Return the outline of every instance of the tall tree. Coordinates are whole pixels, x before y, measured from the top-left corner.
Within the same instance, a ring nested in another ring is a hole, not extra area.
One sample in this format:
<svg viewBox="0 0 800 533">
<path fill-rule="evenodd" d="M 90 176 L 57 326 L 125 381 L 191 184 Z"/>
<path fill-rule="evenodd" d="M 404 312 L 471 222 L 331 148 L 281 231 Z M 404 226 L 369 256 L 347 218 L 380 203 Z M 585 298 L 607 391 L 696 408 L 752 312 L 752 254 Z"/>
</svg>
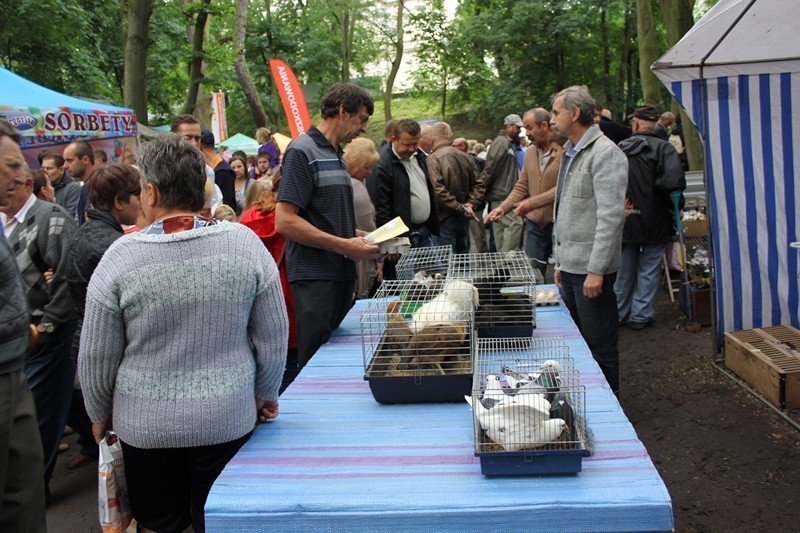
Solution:
<svg viewBox="0 0 800 533">
<path fill-rule="evenodd" d="M 124 105 L 133 109 L 140 123 L 148 124 L 147 87 L 147 60 L 150 41 L 149 36 L 150 19 L 153 11 L 153 0 L 125 0 L 124 4 L 127 26 L 124 53 Z"/>
<path fill-rule="evenodd" d="M 389 74 L 387 78 L 384 94 L 384 115 L 387 122 L 392 119 L 392 112 L 391 108 L 394 86 L 402 61 L 404 49 L 404 0 L 397 0 L 397 8 L 395 22 L 395 31 L 394 35 L 391 39 L 394 53 Z"/>
<path fill-rule="evenodd" d="M 660 54 L 657 29 L 655 23 L 652 6 L 652 0 L 636 0 L 637 12 L 637 29 L 639 48 L 639 70 L 644 100 L 645 102 L 659 107 L 663 106 L 661 84 L 649 68 L 658 58 Z"/>
<path fill-rule="evenodd" d="M 192 51 L 189 66 L 189 83 L 186 101 L 183 109 L 183 113 L 188 114 L 194 113 L 197 103 L 201 83 L 204 77 L 203 68 L 203 61 L 205 56 L 204 47 L 206 24 L 209 17 L 211 0 L 202 0 L 192 4 L 187 4 L 188 15 L 194 14 L 194 22 L 193 29 L 191 33 Z"/>
<path fill-rule="evenodd" d="M 695 0 L 660 0 L 660 4 L 664 18 L 668 46 L 672 46 L 677 43 L 680 38 L 688 32 L 694 24 L 693 13 Z M 702 145 L 697 130 L 683 109 L 673 99 L 672 108 L 673 113 L 680 114 L 684 136 L 687 159 L 691 170 L 698 170 L 702 168 Z"/>
<path fill-rule="evenodd" d="M 236 58 L 234 65 L 238 77 L 244 94 L 246 98 L 257 127 L 264 127 L 268 126 L 268 120 L 260 100 L 256 89 L 252 81 L 246 61 L 245 52 L 245 40 L 248 4 L 248 0 L 236 0 L 236 8 L 234 30 L 234 45 Z"/>
</svg>

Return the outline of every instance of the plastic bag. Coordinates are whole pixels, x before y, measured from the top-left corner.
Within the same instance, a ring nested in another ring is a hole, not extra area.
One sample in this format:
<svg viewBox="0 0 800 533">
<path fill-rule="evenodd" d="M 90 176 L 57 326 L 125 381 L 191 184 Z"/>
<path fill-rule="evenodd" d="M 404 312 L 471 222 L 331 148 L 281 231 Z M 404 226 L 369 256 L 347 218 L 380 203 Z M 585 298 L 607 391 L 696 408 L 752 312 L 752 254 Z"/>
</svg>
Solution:
<svg viewBox="0 0 800 533">
<path fill-rule="evenodd" d="M 114 438 L 113 444 L 109 444 L 108 440 L 114 435 L 110 432 L 101 442 L 99 446 L 98 481 L 98 508 L 100 524 L 104 533 L 123 533 L 131 523 L 132 517 L 129 501 L 121 445 L 118 439 Z"/>
</svg>

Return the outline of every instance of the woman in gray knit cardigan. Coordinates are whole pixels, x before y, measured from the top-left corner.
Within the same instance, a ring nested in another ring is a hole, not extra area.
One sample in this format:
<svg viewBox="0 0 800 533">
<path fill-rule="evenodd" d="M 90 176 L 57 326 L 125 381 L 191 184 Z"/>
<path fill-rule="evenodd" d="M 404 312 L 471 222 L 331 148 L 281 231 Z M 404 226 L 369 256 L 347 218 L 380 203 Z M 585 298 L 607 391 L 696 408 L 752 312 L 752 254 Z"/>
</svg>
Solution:
<svg viewBox="0 0 800 533">
<path fill-rule="evenodd" d="M 112 426 L 122 443 L 131 508 L 136 519 L 146 531 L 181 531 L 191 524 L 196 532 L 204 531 L 204 504 L 214 480 L 251 434 L 256 423 L 278 415 L 278 391 L 285 364 L 288 324 L 276 263 L 253 232 L 242 225 L 203 219 L 199 214 L 204 204 L 204 159 L 199 151 L 177 135 L 147 143 L 139 148 L 138 164 L 142 177 L 141 207 L 150 225 L 113 243 L 104 255 L 89 283 L 79 359 L 79 370 L 86 406 L 98 443 Z"/>
</svg>

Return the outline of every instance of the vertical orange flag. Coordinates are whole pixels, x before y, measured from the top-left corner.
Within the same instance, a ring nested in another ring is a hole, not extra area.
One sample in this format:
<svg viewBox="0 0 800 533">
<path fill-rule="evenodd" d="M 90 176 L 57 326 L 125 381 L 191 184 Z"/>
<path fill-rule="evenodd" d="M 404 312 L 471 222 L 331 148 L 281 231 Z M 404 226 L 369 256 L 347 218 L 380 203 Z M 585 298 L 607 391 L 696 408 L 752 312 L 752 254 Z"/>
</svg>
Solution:
<svg viewBox="0 0 800 533">
<path fill-rule="evenodd" d="M 274 59 L 270 61 L 270 68 L 281 98 L 284 109 L 287 116 L 292 138 L 295 138 L 306 133 L 311 126 L 311 123 L 305 99 L 300 86 L 291 68 L 282 60 Z"/>
</svg>

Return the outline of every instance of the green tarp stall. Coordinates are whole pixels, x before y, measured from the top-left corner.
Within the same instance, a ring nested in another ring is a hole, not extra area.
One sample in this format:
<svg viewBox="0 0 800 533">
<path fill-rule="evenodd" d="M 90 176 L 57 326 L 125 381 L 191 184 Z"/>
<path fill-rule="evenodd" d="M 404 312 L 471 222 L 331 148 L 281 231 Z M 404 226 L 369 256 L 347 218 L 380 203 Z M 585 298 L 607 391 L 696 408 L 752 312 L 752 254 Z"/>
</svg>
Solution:
<svg viewBox="0 0 800 533">
<path fill-rule="evenodd" d="M 217 147 L 225 147 L 232 153 L 240 150 L 245 152 L 248 155 L 257 155 L 259 147 L 258 142 L 254 139 L 240 133 L 237 133 L 224 141 L 224 142 L 217 143 Z"/>
<path fill-rule="evenodd" d="M 26 159 L 33 169 L 39 167 L 37 156 L 44 149 L 61 154 L 68 144 L 76 140 L 86 140 L 95 149 L 106 151 L 109 163 L 118 163 L 136 152 L 138 127 L 133 110 L 85 100 L 65 95 L 36 84 L 0 66 L 0 118 L 7 120 L 18 129 L 23 137 L 21 148 Z"/>
</svg>

